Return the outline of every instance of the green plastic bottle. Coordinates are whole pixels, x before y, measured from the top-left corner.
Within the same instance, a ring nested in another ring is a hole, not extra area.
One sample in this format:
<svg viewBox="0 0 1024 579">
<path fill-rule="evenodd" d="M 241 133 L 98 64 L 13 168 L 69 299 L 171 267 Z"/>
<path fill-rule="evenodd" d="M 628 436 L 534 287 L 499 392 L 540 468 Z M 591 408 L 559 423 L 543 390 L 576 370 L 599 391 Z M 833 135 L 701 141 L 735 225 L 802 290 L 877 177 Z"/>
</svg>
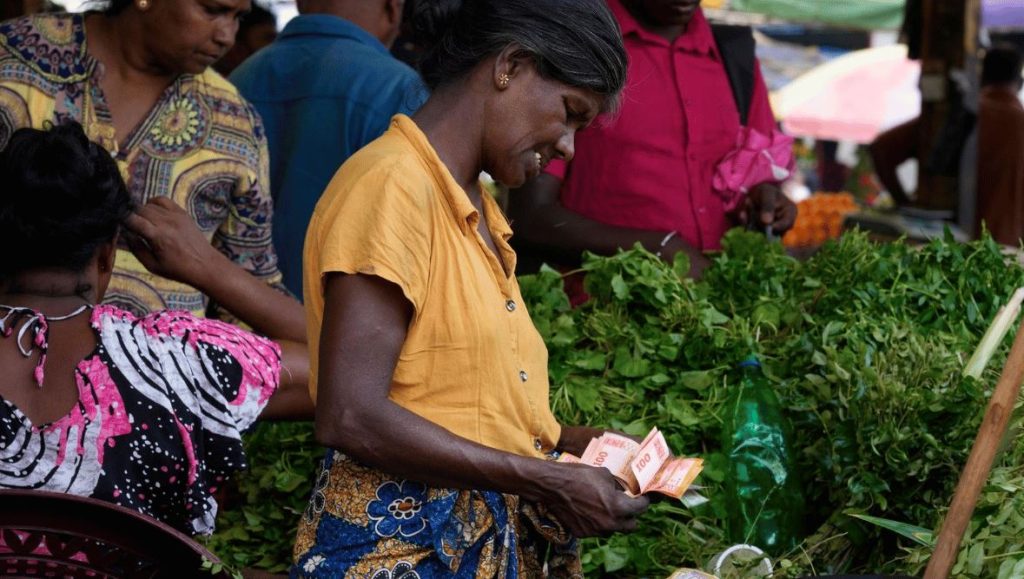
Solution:
<svg viewBox="0 0 1024 579">
<path fill-rule="evenodd" d="M 794 548 L 801 537 L 804 502 L 789 449 L 788 430 L 780 405 L 755 356 L 750 356 L 740 364 L 741 382 L 729 395 L 723 435 L 723 449 L 729 461 L 726 488 L 727 529 L 730 540 L 738 544 L 750 544 L 761 548 L 772 556 L 779 557 Z"/>
</svg>

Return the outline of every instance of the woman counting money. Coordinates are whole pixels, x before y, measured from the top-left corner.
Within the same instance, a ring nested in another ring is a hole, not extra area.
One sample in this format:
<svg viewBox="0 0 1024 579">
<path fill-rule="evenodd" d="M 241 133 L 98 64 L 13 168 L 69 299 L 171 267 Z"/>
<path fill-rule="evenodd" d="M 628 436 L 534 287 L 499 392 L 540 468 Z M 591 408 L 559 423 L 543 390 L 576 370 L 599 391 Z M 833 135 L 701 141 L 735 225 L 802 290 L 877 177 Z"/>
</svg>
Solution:
<svg viewBox="0 0 1024 579">
<path fill-rule="evenodd" d="M 600 113 L 614 109 L 625 81 L 626 57 L 617 25 L 602 0 L 451 0 L 421 4 L 414 26 L 442 40 L 426 55 L 421 71 L 433 95 L 414 117 L 396 116 L 387 132 L 344 164 L 324 193 L 307 233 L 305 259 L 307 319 L 314 358 L 317 439 L 329 448 L 297 536 L 293 577 L 525 577 L 578 575 L 581 571 L 574 539 L 633 529 L 649 500 L 627 496 L 607 469 L 549 460 L 556 451 L 581 456 L 598 429 L 558 425 L 550 409 L 546 349 L 526 310 L 514 275 L 516 256 L 507 242 L 512 230 L 494 201 L 482 191 L 477 175 L 485 171 L 512 188 L 536 176 L 552 158 L 572 158 L 575 134 Z"/>
</svg>

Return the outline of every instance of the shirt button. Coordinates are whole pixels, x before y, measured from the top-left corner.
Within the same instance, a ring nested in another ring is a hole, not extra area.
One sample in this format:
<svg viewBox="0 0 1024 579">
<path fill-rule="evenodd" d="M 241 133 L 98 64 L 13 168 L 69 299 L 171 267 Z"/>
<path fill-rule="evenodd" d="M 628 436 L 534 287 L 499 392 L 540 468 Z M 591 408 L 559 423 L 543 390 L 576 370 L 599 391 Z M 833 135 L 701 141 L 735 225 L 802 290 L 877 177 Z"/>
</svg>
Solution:
<svg viewBox="0 0 1024 579">
<path fill-rule="evenodd" d="M 509 299 L 506 303 L 506 308 L 509 312 L 513 312 L 516 310 L 517 306 L 514 300 Z"/>
<path fill-rule="evenodd" d="M 534 447 L 537 451 L 541 451 L 542 449 L 542 443 L 540 439 L 535 437 L 534 442 Z"/>
<path fill-rule="evenodd" d="M 527 382 L 528 378 L 528 373 L 524 370 L 519 371 L 519 376 L 522 382 Z"/>
</svg>

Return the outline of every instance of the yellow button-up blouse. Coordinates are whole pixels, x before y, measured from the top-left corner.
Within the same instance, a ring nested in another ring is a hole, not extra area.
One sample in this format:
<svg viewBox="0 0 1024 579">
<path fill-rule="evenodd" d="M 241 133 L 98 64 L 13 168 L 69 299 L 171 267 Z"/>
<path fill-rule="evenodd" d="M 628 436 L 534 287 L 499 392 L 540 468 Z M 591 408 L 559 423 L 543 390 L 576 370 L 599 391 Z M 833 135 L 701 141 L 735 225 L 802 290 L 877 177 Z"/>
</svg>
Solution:
<svg viewBox="0 0 1024 579">
<path fill-rule="evenodd" d="M 508 242 L 512 229 L 494 201 L 484 194 L 484 215 L 501 260 L 486 245 L 477 228 L 481 216 L 411 118 L 399 114 L 384 135 L 349 159 L 333 178 L 317 207 L 306 238 L 304 266 L 305 296 L 313 374 L 317 375 L 319 342 L 324 310 L 323 279 L 326 273 L 372 274 L 398 285 L 415 310 L 394 374 L 389 398 L 395 403 L 465 438 L 484 445 L 525 456 L 541 456 L 556 446 L 561 430 L 550 409 L 546 347 L 530 319 L 514 275 L 516 257 Z M 316 397 L 317 382 L 311 381 L 311 393 Z"/>
</svg>

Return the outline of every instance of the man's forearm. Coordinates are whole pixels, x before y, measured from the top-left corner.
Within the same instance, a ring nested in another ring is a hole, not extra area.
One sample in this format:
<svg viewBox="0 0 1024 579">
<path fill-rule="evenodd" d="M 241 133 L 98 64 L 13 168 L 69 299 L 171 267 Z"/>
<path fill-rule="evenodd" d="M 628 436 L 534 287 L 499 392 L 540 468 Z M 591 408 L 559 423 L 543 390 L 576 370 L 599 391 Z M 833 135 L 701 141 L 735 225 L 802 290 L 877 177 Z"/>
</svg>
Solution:
<svg viewBox="0 0 1024 579">
<path fill-rule="evenodd" d="M 578 263 L 583 252 L 588 251 L 602 255 L 613 255 L 621 249 L 628 249 L 639 243 L 649 251 L 656 253 L 662 249 L 661 245 L 668 232 L 615 226 L 602 223 L 575 213 L 557 204 L 552 204 L 532 212 L 529 218 L 512 223 L 519 244 L 535 250 L 540 250 L 561 260 L 571 263 Z"/>
</svg>

